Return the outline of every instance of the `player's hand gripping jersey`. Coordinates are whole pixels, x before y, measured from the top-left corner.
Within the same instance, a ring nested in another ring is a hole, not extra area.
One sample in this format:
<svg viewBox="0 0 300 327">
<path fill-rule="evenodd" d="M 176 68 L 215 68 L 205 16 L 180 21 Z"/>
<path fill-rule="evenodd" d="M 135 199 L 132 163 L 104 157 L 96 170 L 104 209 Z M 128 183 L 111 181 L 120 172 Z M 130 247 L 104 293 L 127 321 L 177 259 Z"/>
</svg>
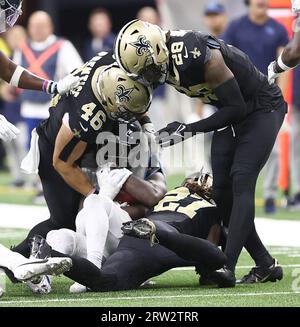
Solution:
<svg viewBox="0 0 300 327">
<path fill-rule="evenodd" d="M 98 133 L 104 131 L 110 131 L 113 125 L 100 101 L 101 100 L 97 84 L 98 79 L 103 69 L 114 62 L 111 53 L 100 53 L 82 66 L 71 73 L 74 75 L 80 77 L 80 85 L 67 95 L 63 96 L 58 95 L 53 98 L 50 108 L 50 118 L 44 124 L 44 130 L 46 135 L 50 142 L 54 144 L 58 132 L 61 126 L 62 120 L 67 121 L 70 128 L 76 137 L 85 142 L 90 143 L 95 143 Z"/>
</svg>

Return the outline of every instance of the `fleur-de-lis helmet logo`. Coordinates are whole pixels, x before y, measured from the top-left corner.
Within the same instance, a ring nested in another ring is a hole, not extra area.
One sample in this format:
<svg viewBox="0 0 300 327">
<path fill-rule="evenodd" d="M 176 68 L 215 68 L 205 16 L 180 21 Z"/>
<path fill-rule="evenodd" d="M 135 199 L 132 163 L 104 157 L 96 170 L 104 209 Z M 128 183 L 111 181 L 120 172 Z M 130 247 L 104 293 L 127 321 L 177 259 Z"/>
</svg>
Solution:
<svg viewBox="0 0 300 327">
<path fill-rule="evenodd" d="M 129 102 L 131 97 L 130 96 L 134 89 L 135 88 L 131 88 L 127 89 L 122 85 L 118 85 L 117 90 L 115 94 L 116 96 L 119 100 L 119 102 Z"/>
<path fill-rule="evenodd" d="M 151 45 L 149 41 L 147 39 L 146 41 L 146 36 L 142 35 L 140 35 L 137 41 L 131 43 L 129 44 L 136 48 L 136 52 L 138 56 L 142 56 L 144 53 L 149 52 L 150 52 L 150 49 Z"/>
</svg>

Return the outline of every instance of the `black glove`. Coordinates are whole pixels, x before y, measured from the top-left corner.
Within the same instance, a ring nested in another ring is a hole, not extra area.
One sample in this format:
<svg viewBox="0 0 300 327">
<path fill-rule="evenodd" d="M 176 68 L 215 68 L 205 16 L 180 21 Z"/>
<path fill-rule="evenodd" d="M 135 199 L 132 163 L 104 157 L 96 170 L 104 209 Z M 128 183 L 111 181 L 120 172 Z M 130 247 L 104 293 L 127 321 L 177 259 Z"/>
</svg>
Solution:
<svg viewBox="0 0 300 327">
<path fill-rule="evenodd" d="M 192 137 L 192 133 L 189 130 L 189 126 L 183 123 L 178 122 L 174 122 L 169 124 L 164 128 L 160 130 L 155 134 L 156 136 L 156 142 L 160 144 L 163 147 L 168 147 L 181 142 L 187 139 L 188 138 Z"/>
</svg>

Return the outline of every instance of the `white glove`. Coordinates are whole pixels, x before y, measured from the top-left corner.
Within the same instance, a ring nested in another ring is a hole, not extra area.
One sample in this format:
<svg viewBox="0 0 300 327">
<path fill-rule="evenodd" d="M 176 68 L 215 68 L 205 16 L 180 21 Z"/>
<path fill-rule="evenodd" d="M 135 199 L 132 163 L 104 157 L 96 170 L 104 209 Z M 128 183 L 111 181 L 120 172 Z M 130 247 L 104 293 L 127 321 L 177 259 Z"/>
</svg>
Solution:
<svg viewBox="0 0 300 327">
<path fill-rule="evenodd" d="M 125 183 L 132 173 L 132 172 L 125 168 L 121 169 L 115 169 L 110 171 L 109 173 L 107 169 L 101 169 L 101 170 L 97 172 L 97 176 L 98 182 L 100 188 L 99 195 L 102 196 L 106 196 L 113 200 L 118 194 L 122 188 Z"/>
<path fill-rule="evenodd" d="M 292 10 L 294 13 L 299 14 L 300 12 L 300 0 L 292 0 Z"/>
<path fill-rule="evenodd" d="M 14 126 L 14 125 L 7 121 L 5 117 L 2 115 L 0 115 L 0 139 L 1 139 L 6 142 L 10 141 L 16 138 L 19 133 L 20 133 L 19 129 Z"/>
<path fill-rule="evenodd" d="M 276 61 L 274 61 L 270 63 L 268 67 L 268 78 L 269 84 L 274 84 L 274 83 L 276 79 L 281 73 L 276 73 L 274 70 L 274 69 L 276 65 Z"/>
<path fill-rule="evenodd" d="M 61 95 L 63 95 L 67 93 L 78 86 L 80 82 L 80 79 L 77 75 L 76 77 L 70 74 L 65 77 L 58 82 L 57 83 L 57 92 Z"/>
</svg>

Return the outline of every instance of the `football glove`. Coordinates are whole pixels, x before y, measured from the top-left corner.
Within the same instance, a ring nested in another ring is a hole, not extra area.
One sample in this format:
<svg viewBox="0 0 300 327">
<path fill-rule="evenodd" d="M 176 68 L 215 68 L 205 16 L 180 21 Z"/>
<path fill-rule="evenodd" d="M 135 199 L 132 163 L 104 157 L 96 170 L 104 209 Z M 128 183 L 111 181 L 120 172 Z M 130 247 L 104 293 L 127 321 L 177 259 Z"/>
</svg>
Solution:
<svg viewBox="0 0 300 327">
<path fill-rule="evenodd" d="M 181 142 L 188 138 L 192 136 L 192 134 L 189 130 L 188 125 L 178 122 L 174 122 L 169 124 L 164 128 L 160 130 L 156 133 L 156 142 L 160 144 L 163 147 L 168 147 Z"/>
<path fill-rule="evenodd" d="M 49 92 L 51 94 L 58 94 L 63 95 L 69 92 L 78 86 L 80 82 L 80 78 L 76 76 L 70 74 L 57 82 L 51 82 Z"/>
<path fill-rule="evenodd" d="M 268 78 L 269 84 L 274 84 L 276 79 L 281 73 L 279 73 L 275 72 L 276 62 L 277 61 L 274 61 L 270 63 L 268 67 Z"/>
<path fill-rule="evenodd" d="M 8 142 L 16 138 L 19 133 L 20 133 L 19 129 L 14 126 L 14 125 L 7 121 L 5 117 L 2 115 L 0 115 L 0 139 L 1 139 L 6 142 Z"/>
<path fill-rule="evenodd" d="M 114 200 L 122 188 L 125 183 L 132 173 L 132 172 L 125 168 L 121 169 L 115 169 L 108 172 L 108 170 L 100 170 L 97 174 L 98 183 L 100 188 L 99 195 L 108 197 L 113 200 Z"/>
</svg>

